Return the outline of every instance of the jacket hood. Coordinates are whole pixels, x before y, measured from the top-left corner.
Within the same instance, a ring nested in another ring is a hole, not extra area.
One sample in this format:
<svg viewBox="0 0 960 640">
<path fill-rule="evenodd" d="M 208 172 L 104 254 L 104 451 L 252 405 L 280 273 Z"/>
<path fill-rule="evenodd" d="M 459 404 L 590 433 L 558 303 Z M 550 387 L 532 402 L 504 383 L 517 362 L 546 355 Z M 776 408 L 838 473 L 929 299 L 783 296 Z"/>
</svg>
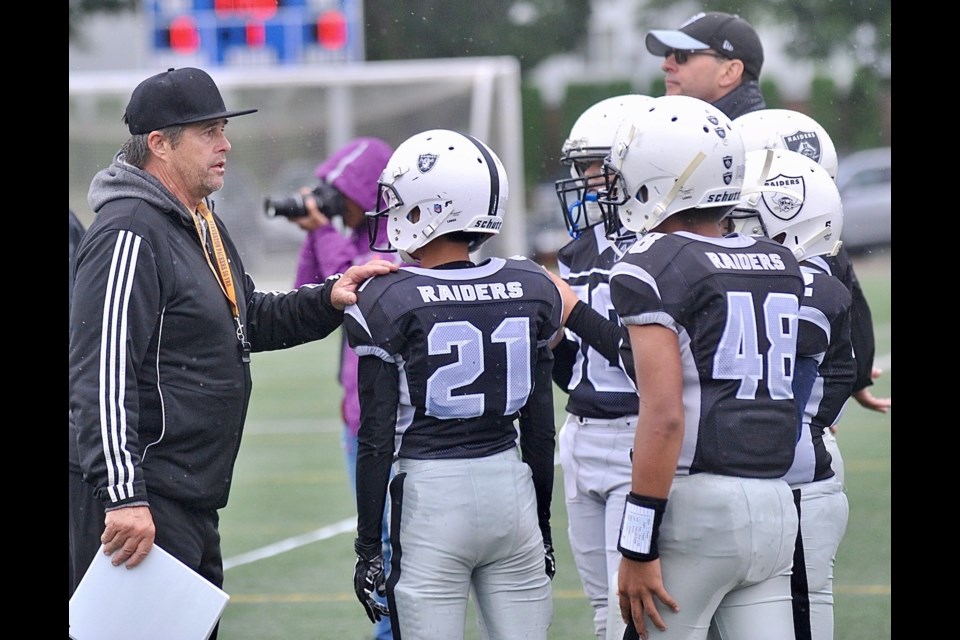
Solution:
<svg viewBox="0 0 960 640">
<path fill-rule="evenodd" d="M 159 180 L 151 174 L 124 161 L 122 150 L 115 155 L 110 166 L 98 172 L 91 182 L 87 195 L 88 204 L 94 212 L 98 212 L 104 205 L 113 200 L 128 198 L 138 198 L 162 211 L 174 211 L 187 222 L 191 221 L 185 208 L 169 190 L 165 188 Z"/>
<path fill-rule="evenodd" d="M 386 166 L 393 152 L 390 146 L 382 139 L 371 137 L 360 137 L 349 142 L 317 167 L 315 174 L 320 179 L 331 185 L 366 211 L 374 211 L 377 205 L 378 189 L 377 183 L 381 173 Z"/>
</svg>

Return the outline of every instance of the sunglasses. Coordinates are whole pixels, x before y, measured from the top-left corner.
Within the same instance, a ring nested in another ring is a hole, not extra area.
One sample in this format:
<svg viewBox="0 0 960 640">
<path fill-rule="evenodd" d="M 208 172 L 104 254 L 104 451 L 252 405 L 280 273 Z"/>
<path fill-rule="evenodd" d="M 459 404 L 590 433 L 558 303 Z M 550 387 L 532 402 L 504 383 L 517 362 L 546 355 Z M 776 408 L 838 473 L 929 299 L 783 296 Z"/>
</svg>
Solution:
<svg viewBox="0 0 960 640">
<path fill-rule="evenodd" d="M 678 65 L 686 64 L 691 56 L 702 55 L 714 57 L 718 59 L 725 60 L 729 59 L 727 57 L 714 52 L 703 50 L 687 50 L 669 49 L 664 54 L 664 59 L 672 55 Z"/>
</svg>

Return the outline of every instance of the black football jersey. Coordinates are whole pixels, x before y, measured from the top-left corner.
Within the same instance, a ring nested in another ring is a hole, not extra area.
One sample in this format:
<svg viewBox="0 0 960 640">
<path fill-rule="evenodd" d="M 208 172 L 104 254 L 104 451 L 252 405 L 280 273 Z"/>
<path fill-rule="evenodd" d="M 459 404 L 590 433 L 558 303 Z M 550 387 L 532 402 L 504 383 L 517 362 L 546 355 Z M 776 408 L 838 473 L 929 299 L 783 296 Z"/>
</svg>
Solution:
<svg viewBox="0 0 960 640">
<path fill-rule="evenodd" d="M 614 267 L 610 279 L 612 300 L 623 325 L 658 323 L 678 332 L 684 380 L 685 431 L 677 469 L 678 476 L 703 472 L 742 477 L 781 478 L 792 464 L 797 434 L 797 416 L 791 381 L 795 372 L 799 307 L 804 289 L 799 264 L 789 250 L 774 241 L 735 234 L 722 238 L 710 238 L 684 232 L 667 234 L 649 233 L 640 238 Z"/>
<path fill-rule="evenodd" d="M 822 441 L 823 432 L 838 420 L 845 403 L 850 396 L 856 375 L 856 368 L 851 340 L 851 294 L 842 281 L 804 262 L 801 266 L 805 284 L 798 330 L 798 372 L 794 379 L 793 387 L 800 417 L 800 426 L 794 462 L 784 478 L 790 485 L 826 479 L 834 475 L 831 465 L 831 458 Z"/>
<path fill-rule="evenodd" d="M 397 456 L 415 458 L 456 458 L 486 456 L 514 446 L 518 434 L 513 422 L 533 394 L 547 392 L 552 400 L 552 389 L 535 389 L 533 371 L 537 361 L 550 352 L 547 343 L 560 327 L 562 307 L 559 291 L 542 267 L 525 258 L 492 258 L 479 265 L 453 269 L 408 267 L 365 281 L 358 293 L 358 302 L 346 309 L 344 324 L 350 345 L 361 358 L 374 355 L 394 367 L 398 373 L 399 403 L 392 417 Z"/>
<path fill-rule="evenodd" d="M 818 256 L 805 261 L 806 265 L 838 278 L 852 294 L 852 300 L 850 313 L 851 329 L 851 339 L 856 360 L 856 378 L 852 391 L 860 390 L 873 384 L 871 376 L 875 354 L 875 337 L 871 310 L 856 274 L 850 256 L 842 244 L 839 251 L 835 256 Z"/>
<path fill-rule="evenodd" d="M 615 418 L 638 413 L 638 401 L 634 381 L 625 373 L 617 358 L 608 358 L 586 343 L 574 332 L 567 329 L 564 337 L 575 345 L 575 356 L 566 386 L 569 395 L 566 410 L 573 415 L 592 418 Z M 627 247 L 618 247 L 604 235 L 603 225 L 596 225 L 558 251 L 559 273 L 583 301 L 602 316 L 614 322 L 620 322 L 610 298 L 609 274 L 614 264 Z"/>
</svg>

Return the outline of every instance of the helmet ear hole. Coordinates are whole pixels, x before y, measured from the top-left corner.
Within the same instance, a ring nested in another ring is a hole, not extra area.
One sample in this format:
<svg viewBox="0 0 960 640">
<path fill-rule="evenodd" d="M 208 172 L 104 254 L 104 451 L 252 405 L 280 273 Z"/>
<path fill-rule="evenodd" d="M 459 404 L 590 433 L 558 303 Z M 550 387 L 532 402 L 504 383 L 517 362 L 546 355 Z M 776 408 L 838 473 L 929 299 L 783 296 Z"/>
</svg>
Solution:
<svg viewBox="0 0 960 640">
<path fill-rule="evenodd" d="M 419 222 L 420 218 L 420 207 L 418 206 L 412 209 L 407 213 L 406 218 L 411 224 L 415 224 Z"/>
<path fill-rule="evenodd" d="M 645 184 L 640 186 L 636 193 L 635 198 L 640 202 L 645 204 L 648 200 L 649 196 L 649 192 L 647 187 Z"/>
</svg>

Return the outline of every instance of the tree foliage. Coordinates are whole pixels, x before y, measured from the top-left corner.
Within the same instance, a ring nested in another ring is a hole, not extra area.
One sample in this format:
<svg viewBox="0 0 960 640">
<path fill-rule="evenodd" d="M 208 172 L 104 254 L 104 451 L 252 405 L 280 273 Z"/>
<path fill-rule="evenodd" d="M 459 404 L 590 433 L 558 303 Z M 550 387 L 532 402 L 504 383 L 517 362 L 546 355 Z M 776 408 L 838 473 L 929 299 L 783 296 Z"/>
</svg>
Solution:
<svg viewBox="0 0 960 640">
<path fill-rule="evenodd" d="M 562 52 L 571 52 L 583 39 L 590 10 L 590 0 L 424 0 L 420 2 L 399 2 L 395 0 L 368 0 L 364 3 L 366 58 L 372 60 L 511 55 L 518 57 L 522 70 L 528 70 L 549 55 Z"/>
<path fill-rule="evenodd" d="M 82 44 L 82 23 L 86 18 L 95 13 L 116 13 L 126 11 L 135 11 L 141 4 L 139 0 L 69 0 L 69 42 Z"/>
<path fill-rule="evenodd" d="M 765 22 L 787 27 L 793 38 L 785 44 L 785 52 L 798 57 L 810 59 L 826 59 L 836 52 L 851 55 L 862 65 L 874 65 L 890 53 L 891 37 L 891 0 L 711 0 L 700 3 L 703 11 L 722 11 L 739 14 L 757 27 Z M 675 6 L 677 0 L 647 0 L 648 9 L 660 9 Z M 697 5 L 692 5 L 692 13 L 698 11 Z M 659 25 L 660 29 L 671 25 Z"/>
</svg>

